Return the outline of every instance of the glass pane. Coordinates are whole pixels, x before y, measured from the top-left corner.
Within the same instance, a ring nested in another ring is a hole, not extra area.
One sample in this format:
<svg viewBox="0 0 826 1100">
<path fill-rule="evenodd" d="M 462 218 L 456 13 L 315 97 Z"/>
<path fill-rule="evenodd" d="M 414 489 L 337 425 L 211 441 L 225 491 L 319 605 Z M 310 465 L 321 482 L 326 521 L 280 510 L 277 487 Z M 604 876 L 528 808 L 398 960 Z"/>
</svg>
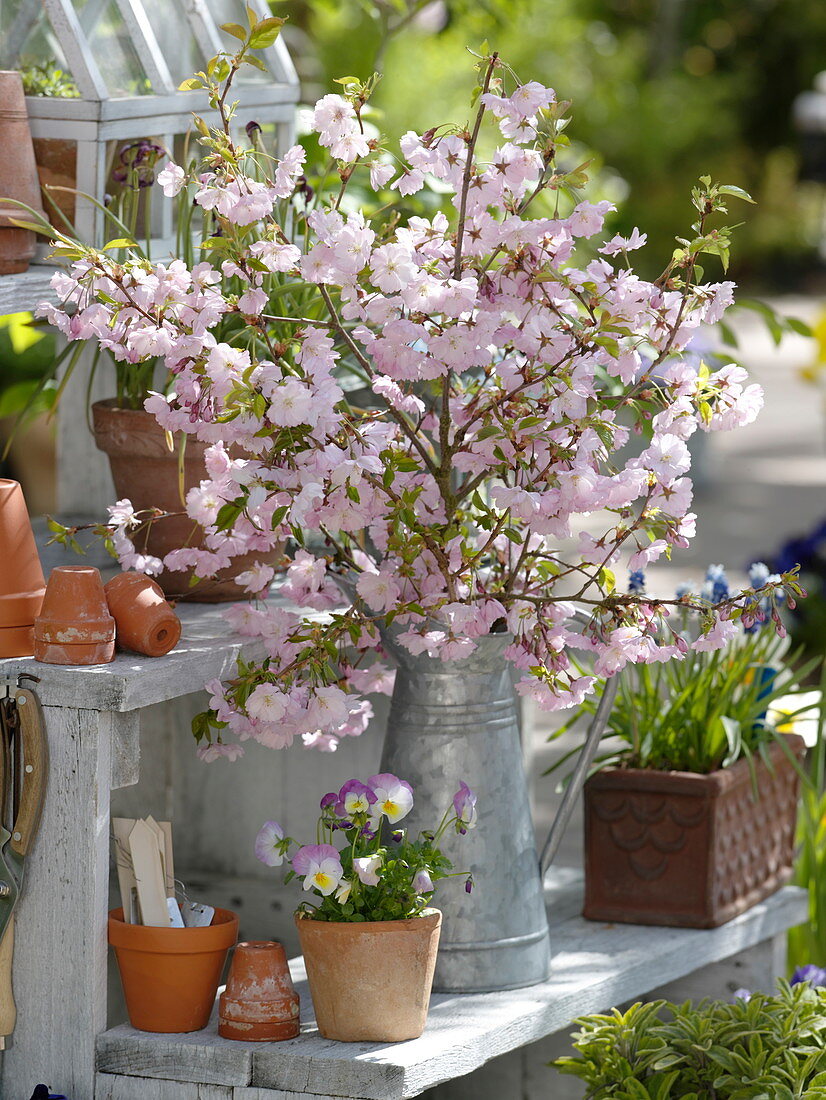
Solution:
<svg viewBox="0 0 826 1100">
<path fill-rule="evenodd" d="M 88 38 L 92 53 L 112 96 L 132 96 L 153 94 L 153 91 L 115 0 L 73 0 L 81 26 Z"/>
<path fill-rule="evenodd" d="M 184 11 L 185 0 L 142 0 L 142 4 L 171 74 L 176 85 L 205 67 L 207 59 L 200 50 L 193 31 Z"/>
<path fill-rule="evenodd" d="M 78 92 L 70 73 L 60 44 L 42 7 L 27 0 L 0 0 L 0 68 L 21 70 L 27 94 L 63 97 L 76 97 Z"/>
</svg>

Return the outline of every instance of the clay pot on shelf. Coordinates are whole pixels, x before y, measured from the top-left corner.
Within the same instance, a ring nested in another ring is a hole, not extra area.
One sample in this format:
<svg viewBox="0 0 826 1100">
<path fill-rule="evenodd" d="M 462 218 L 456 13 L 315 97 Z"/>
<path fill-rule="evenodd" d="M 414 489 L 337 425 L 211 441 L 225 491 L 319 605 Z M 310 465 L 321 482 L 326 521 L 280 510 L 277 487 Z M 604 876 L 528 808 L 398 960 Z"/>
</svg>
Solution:
<svg viewBox="0 0 826 1100">
<path fill-rule="evenodd" d="M 380 922 L 340 922 L 318 921 L 298 915 L 296 921 L 319 1032 L 325 1038 L 341 1041 L 396 1042 L 420 1037 L 426 1024 L 443 914 L 439 910 L 427 909 L 421 916 L 403 920 Z"/>
<path fill-rule="evenodd" d="M 36 660 L 44 663 L 63 665 L 92 665 L 108 663 L 114 659 L 115 647 L 115 621 L 109 612 L 101 577 L 98 569 L 82 566 L 59 566 L 52 570 L 47 584 L 41 612 L 35 622 L 34 633 L 34 653 Z"/>
<path fill-rule="evenodd" d="M 42 214 L 40 188 L 21 77 L 18 71 L 0 71 L 0 142 L 5 152 L 0 159 L 0 275 L 12 274 L 26 271 L 35 252 L 35 232 L 12 225 L 12 219 L 32 220 L 27 212 L 4 201 L 10 199 L 22 202 Z"/>
<path fill-rule="evenodd" d="M 34 138 L 33 143 L 38 174 L 41 188 L 52 187 L 66 188 L 71 190 L 46 192 L 49 202 L 44 196 L 43 205 L 46 216 L 51 224 L 62 233 L 66 233 L 68 229 L 66 222 L 54 209 L 52 202 L 70 224 L 74 225 L 76 210 L 76 197 L 73 191 L 77 189 L 77 141 L 57 138 Z"/>
<path fill-rule="evenodd" d="M 286 952 L 280 943 L 264 941 L 239 943 L 235 949 L 227 980 L 226 988 L 219 1001 L 219 1035 L 228 1039 L 259 1042 L 280 1041 L 295 1038 L 300 1030 L 299 997 L 294 988 L 287 963 Z"/>
<path fill-rule="evenodd" d="M 0 478 L 0 659 L 23 656 L 31 656 L 34 652 L 34 622 L 40 612 L 45 592 L 45 582 L 21 486 L 17 481 Z"/>
<path fill-rule="evenodd" d="M 96 446 L 107 454 L 118 499 L 127 497 L 137 511 L 155 507 L 169 513 L 183 513 L 178 474 L 180 436 L 176 437 L 175 450 L 169 450 L 166 434 L 152 415 L 142 410 L 119 408 L 115 399 L 93 403 L 92 410 Z M 249 594 L 234 582 L 233 578 L 260 560 L 273 562 L 280 556 L 278 552 L 267 554 L 251 554 L 236 558 L 228 569 L 220 571 L 215 578 L 201 581 L 189 588 L 192 571 L 161 573 L 157 580 L 166 595 L 189 601 L 214 602 L 249 599 Z M 196 547 L 202 545 L 202 529 L 185 514 L 180 514 L 156 521 L 136 535 L 135 540 L 140 551 L 162 558 L 172 550 L 183 546 Z M 188 436 L 184 456 L 184 494 L 208 477 L 203 456 L 208 445 Z"/>
<path fill-rule="evenodd" d="M 596 773 L 585 783 L 585 901 L 583 915 L 591 920 L 711 929 L 725 923 L 775 892 L 791 878 L 799 785 L 799 776 L 782 745 L 775 743 L 770 748 L 771 769 L 755 754 L 758 799 L 753 798 L 752 776 L 746 759 L 709 774 L 613 768 Z M 800 761 L 806 753 L 802 737 L 788 736 L 786 747 Z"/>
<path fill-rule="evenodd" d="M 116 622 L 116 639 L 118 647 L 152 657 L 160 657 L 170 652 L 178 643 L 181 633 L 181 622 L 165 598 L 162 590 L 157 583 L 145 574 L 126 571 L 110 579 L 104 587 L 109 610 Z"/>
<path fill-rule="evenodd" d="M 229 910 L 216 909 L 211 926 L 198 928 L 163 928 L 124 923 L 122 908 L 109 912 L 108 937 L 116 956 L 130 1022 L 138 1030 L 159 1033 L 185 1033 L 200 1030 L 208 1024 L 228 952 L 238 938 L 238 916 Z"/>
</svg>

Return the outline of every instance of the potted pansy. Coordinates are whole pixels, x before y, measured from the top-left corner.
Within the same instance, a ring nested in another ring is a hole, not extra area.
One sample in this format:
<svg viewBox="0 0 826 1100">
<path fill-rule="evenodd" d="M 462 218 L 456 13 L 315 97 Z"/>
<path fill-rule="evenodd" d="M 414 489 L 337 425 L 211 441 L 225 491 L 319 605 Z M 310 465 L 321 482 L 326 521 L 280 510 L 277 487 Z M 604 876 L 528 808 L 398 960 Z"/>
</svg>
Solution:
<svg viewBox="0 0 826 1100">
<path fill-rule="evenodd" d="M 804 661 L 770 625 L 780 617 L 776 599 L 764 597 L 748 606 L 738 624 L 722 623 L 727 643 L 718 649 L 698 631 L 697 614 L 688 605 L 675 609 L 683 636 L 697 636 L 684 661 L 652 665 L 641 663 L 623 670 L 606 729 L 607 740 L 584 787 L 585 825 L 585 916 L 597 920 L 708 928 L 724 923 L 775 891 L 792 877 L 799 789 L 806 746 L 802 737 L 784 732 L 791 717 L 775 713 L 780 699 L 792 717 L 812 712 L 811 693 L 802 690 L 818 660 Z M 700 592 L 691 597 L 688 585 L 677 590 L 678 601 L 700 598 L 712 603 L 729 597 L 729 585 L 723 566 L 712 565 Z M 750 569 L 751 584 L 758 589 L 771 579 L 766 565 L 756 562 Z M 631 574 L 631 589 L 644 596 L 647 582 L 641 570 Z M 592 713 L 595 704 L 589 699 L 577 713 Z"/>
<path fill-rule="evenodd" d="M 296 920 L 319 1030 L 323 1037 L 345 1041 L 399 1041 L 420 1036 L 426 1022 L 442 922 L 441 913 L 430 905 L 437 882 L 446 878 L 462 878 L 469 894 L 474 880 L 468 872 L 455 872 L 440 844 L 449 831 L 463 836 L 477 824 L 476 795 L 463 781 L 438 825 L 414 838 L 401 824 L 415 805 L 412 785 L 387 772 L 363 780 L 353 779 L 321 799 L 316 844 L 298 846 L 275 821 L 266 822 L 255 841 L 256 856 L 269 867 L 289 865 L 285 882 L 297 876 L 312 896 L 298 907 Z"/>
<path fill-rule="evenodd" d="M 442 891 L 445 927 L 436 986 L 455 990 L 513 988 L 545 979 L 549 964 L 547 925 L 521 756 L 517 696 L 548 710 L 575 706 L 628 663 L 680 661 L 693 646 L 721 646 L 754 593 L 696 602 L 700 637 L 683 635 L 668 601 L 616 590 L 615 568 L 627 554 L 636 569 L 687 546 L 695 530 L 687 441 L 693 433 L 730 430 L 752 422 L 763 395 L 737 364 L 698 368 L 682 354 L 698 327 L 718 321 L 733 300 L 733 283 L 706 281 L 706 256 L 729 262 L 728 205 L 749 196 L 704 176 L 692 191 L 693 223 L 653 282 L 633 272 L 632 255 L 647 239 L 602 234 L 611 203 L 582 195 L 588 178 L 569 153 L 569 104 L 534 80 L 523 84 L 495 52 L 477 58 L 477 85 L 466 125 L 435 125 L 392 146 L 371 126 L 367 105 L 375 81 L 349 81 L 314 106 L 310 145 L 325 161 L 314 165 L 299 145 L 274 162 L 234 123 L 231 86 L 257 34 L 253 29 L 188 85 L 205 88 L 216 115 L 197 124 L 207 155 L 192 171 L 173 164 L 163 171 L 164 188 L 208 219 L 207 261 L 150 263 L 134 249 L 121 258 L 70 242 L 71 274 L 58 276 L 63 304 L 43 311 L 68 337 L 96 340 L 131 362 L 160 355 L 175 381 L 144 404 L 163 428 L 206 445 L 207 479 L 187 495 L 187 515 L 205 534 L 167 553 L 164 568 L 205 577 L 289 538 L 294 548 L 280 600 L 233 608 L 228 621 L 262 653 L 212 690 L 211 708 L 194 722 L 201 748 L 211 757 L 238 755 L 250 737 L 277 750 L 295 742 L 327 752 L 367 727 L 371 689 L 391 690 L 390 657 L 397 670 L 381 771 L 406 776 L 419 793 L 410 821 L 427 829 L 450 798 L 449 778 L 460 770 L 480 796 L 480 829 L 467 842 L 468 861 L 483 889 L 473 907 L 453 882 Z M 429 217 L 410 216 L 402 200 L 433 183 L 442 208 Z M 122 503 L 110 525 L 124 555 L 137 522 Z M 265 596 L 274 570 L 265 564 L 246 572 L 248 591 Z M 568 654 L 584 637 L 594 665 L 579 672 Z M 794 571 L 760 587 L 761 599 L 779 586 L 796 592 Z M 627 447 L 631 433 L 652 432 L 643 451 Z"/>
</svg>

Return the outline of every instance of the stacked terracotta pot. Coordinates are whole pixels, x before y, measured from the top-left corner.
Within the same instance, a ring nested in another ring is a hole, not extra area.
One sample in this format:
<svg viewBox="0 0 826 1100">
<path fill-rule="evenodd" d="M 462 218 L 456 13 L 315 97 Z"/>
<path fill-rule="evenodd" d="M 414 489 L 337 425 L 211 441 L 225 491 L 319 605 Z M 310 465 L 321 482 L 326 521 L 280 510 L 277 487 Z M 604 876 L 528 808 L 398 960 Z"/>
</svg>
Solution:
<svg viewBox="0 0 826 1100">
<path fill-rule="evenodd" d="M 41 610 L 45 589 L 45 582 L 21 486 L 15 481 L 0 478 L 0 659 L 31 655 L 34 651 L 34 623 Z"/>
<path fill-rule="evenodd" d="M 34 255 L 36 239 L 33 231 L 14 225 L 15 220 L 31 221 L 31 214 L 8 201 L 22 202 L 42 216 L 41 193 L 20 73 L 16 71 L 0 71 L 0 139 L 6 152 L 0 159 L 0 276 L 25 271 Z"/>
</svg>

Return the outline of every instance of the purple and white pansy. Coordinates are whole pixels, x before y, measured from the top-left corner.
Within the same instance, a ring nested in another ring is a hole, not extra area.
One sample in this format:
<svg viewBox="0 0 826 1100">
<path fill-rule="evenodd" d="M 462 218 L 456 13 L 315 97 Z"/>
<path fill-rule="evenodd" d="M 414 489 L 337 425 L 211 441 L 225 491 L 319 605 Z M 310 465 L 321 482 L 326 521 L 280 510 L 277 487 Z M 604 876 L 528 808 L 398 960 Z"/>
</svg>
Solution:
<svg viewBox="0 0 826 1100">
<path fill-rule="evenodd" d="M 406 827 L 394 827 L 410 814 L 415 800 L 410 783 L 390 773 L 378 773 L 365 780 L 350 779 L 336 792 L 328 792 L 321 800 L 316 844 L 297 846 L 290 856 L 290 848 L 296 844 L 276 821 L 265 822 L 255 841 L 256 856 L 271 868 L 288 862 L 287 881 L 295 875 L 303 880 L 303 889 L 319 896 L 318 904 L 302 903 L 301 911 L 318 919 L 343 921 L 404 919 L 421 914 L 428 905 L 439 878 L 464 877 L 467 892 L 473 887 L 470 872 L 456 872 L 438 844 L 450 829 L 463 836 L 477 824 L 476 793 L 462 780 L 440 823 L 433 831 L 423 830 L 415 841 L 410 838 Z M 338 849 L 332 841 L 343 835 L 346 843 Z"/>
</svg>

